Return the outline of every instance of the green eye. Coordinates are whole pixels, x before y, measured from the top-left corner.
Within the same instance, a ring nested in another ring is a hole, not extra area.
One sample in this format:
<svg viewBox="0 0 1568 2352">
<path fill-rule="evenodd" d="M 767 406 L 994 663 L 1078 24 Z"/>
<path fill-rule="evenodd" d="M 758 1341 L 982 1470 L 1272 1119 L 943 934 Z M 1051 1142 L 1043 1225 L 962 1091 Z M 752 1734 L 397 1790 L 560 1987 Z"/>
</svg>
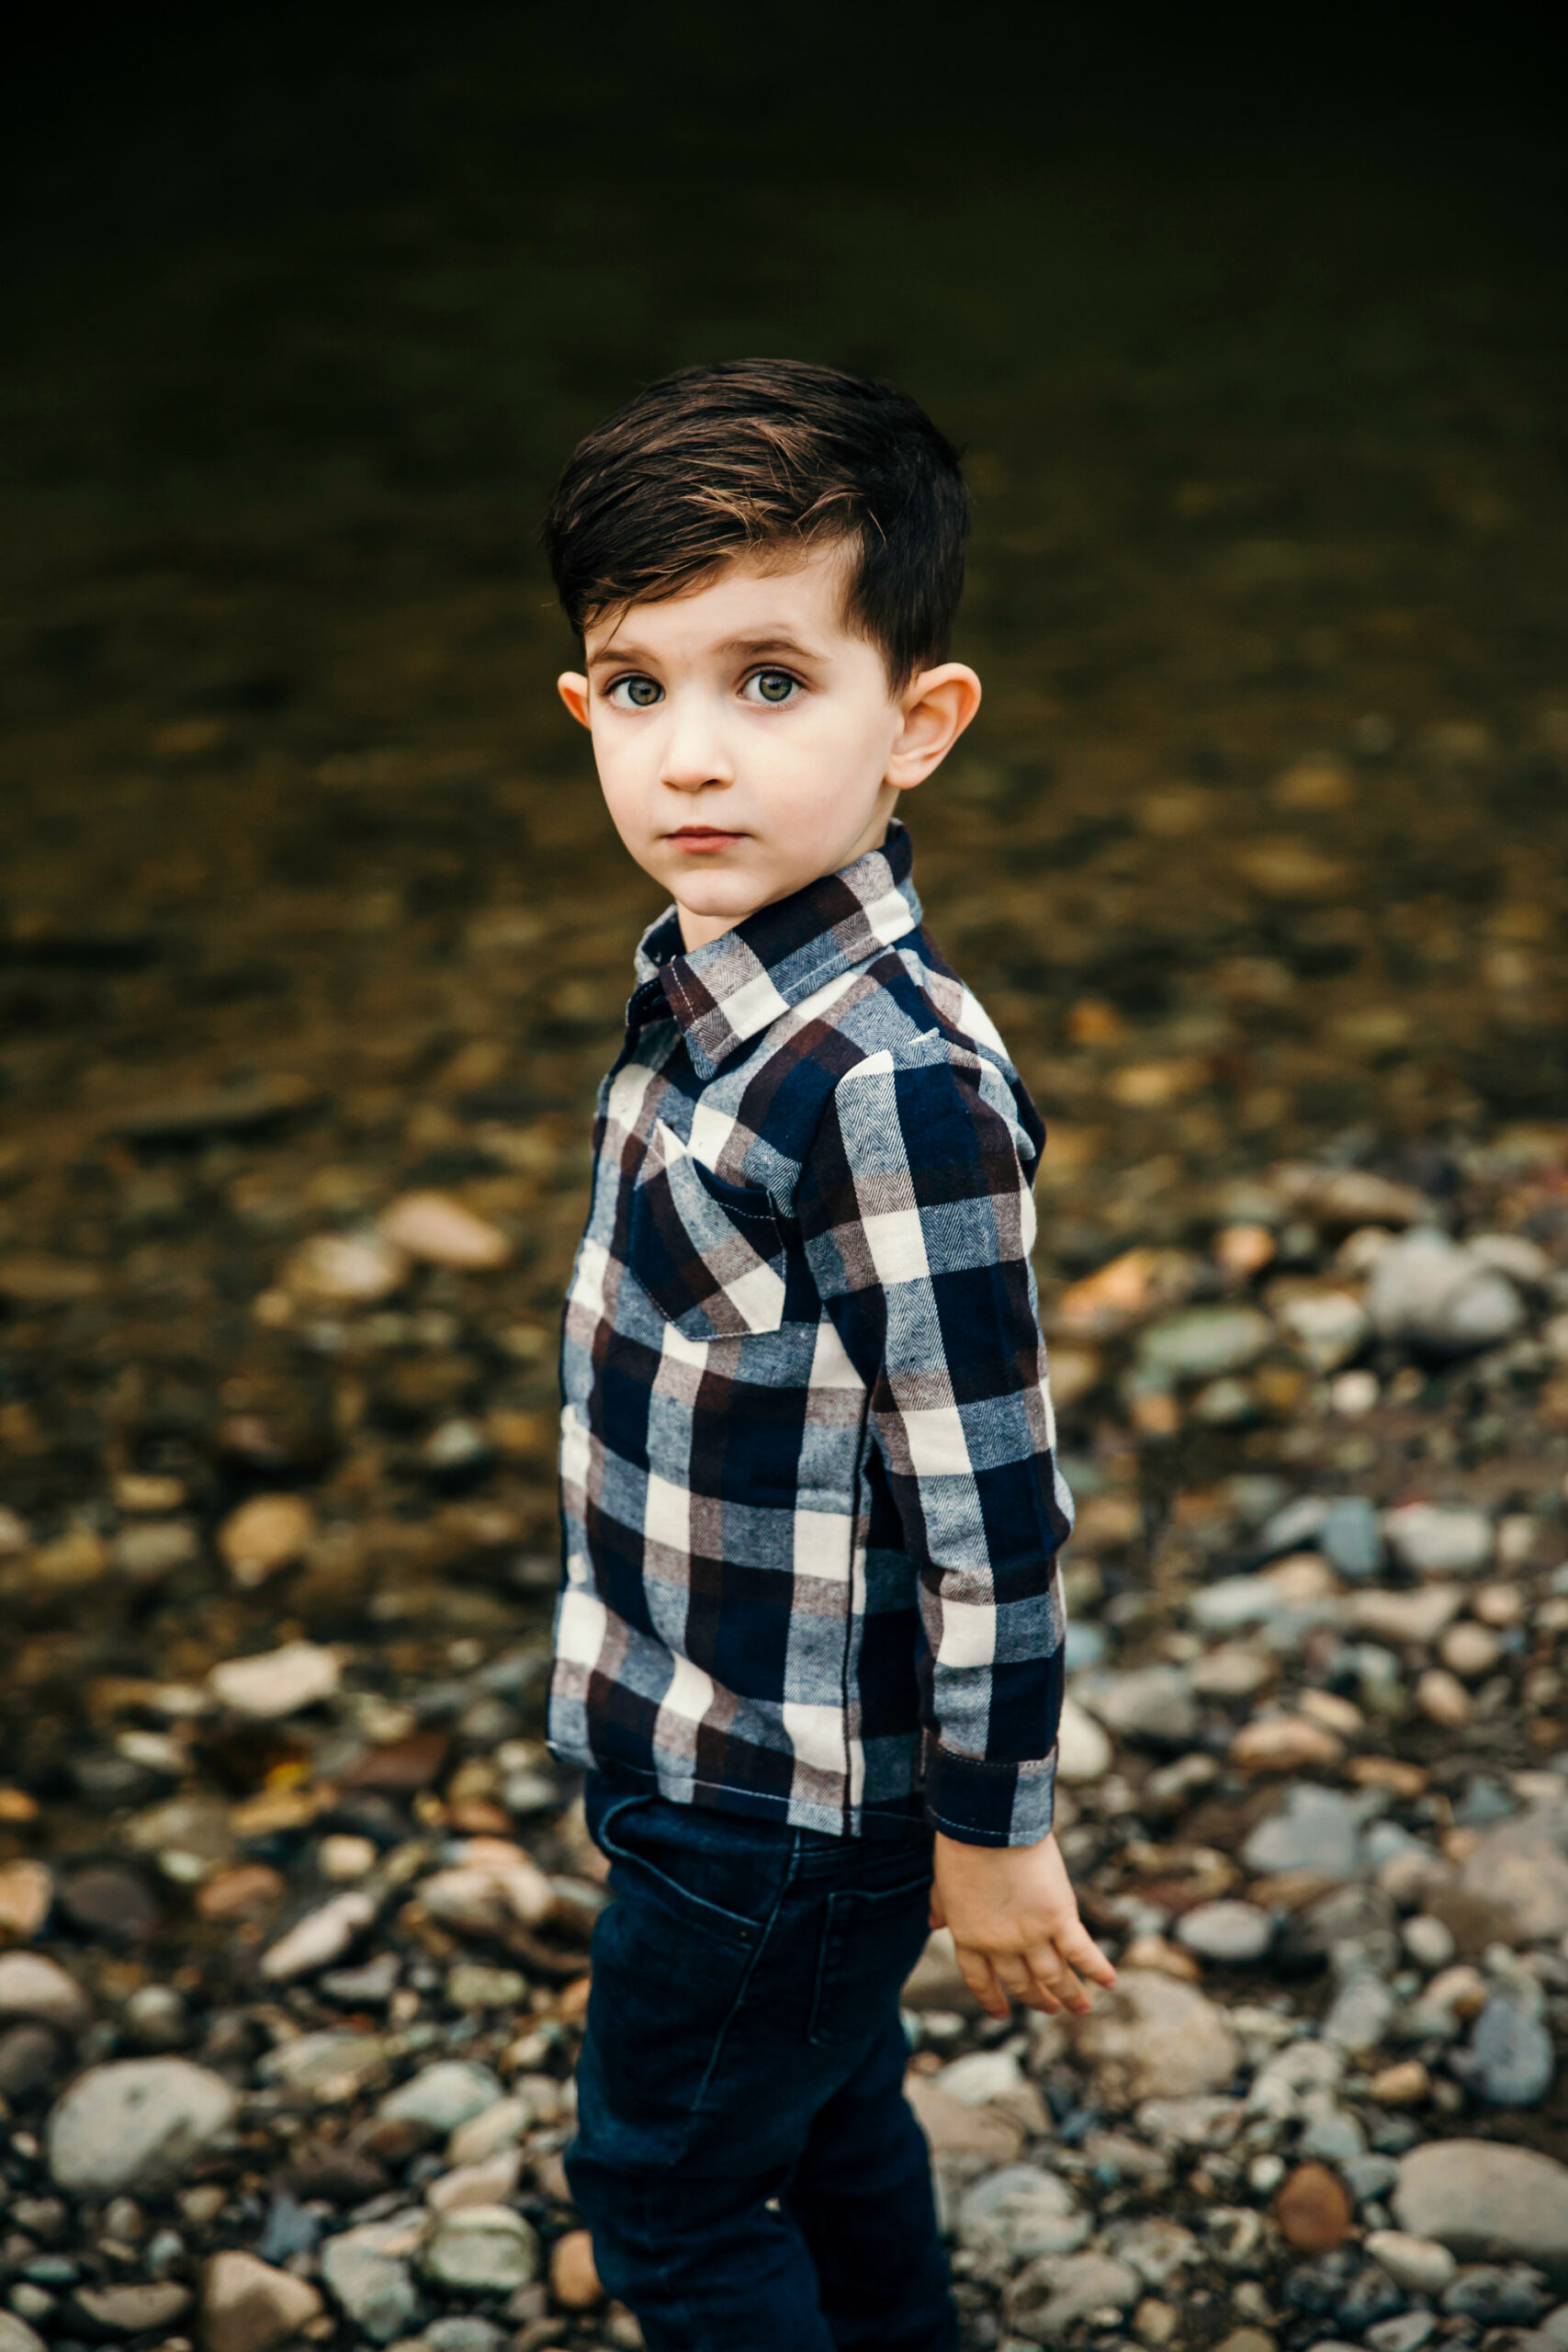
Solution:
<svg viewBox="0 0 1568 2352">
<path fill-rule="evenodd" d="M 796 692 L 797 683 L 789 673 L 779 671 L 765 671 L 756 674 L 750 683 L 754 685 L 758 701 L 775 707 L 786 703 Z"/>
<path fill-rule="evenodd" d="M 651 707 L 663 698 L 663 689 L 655 680 L 645 675 L 632 675 L 616 680 L 609 691 L 609 699 L 624 707 L 645 709 Z"/>
</svg>

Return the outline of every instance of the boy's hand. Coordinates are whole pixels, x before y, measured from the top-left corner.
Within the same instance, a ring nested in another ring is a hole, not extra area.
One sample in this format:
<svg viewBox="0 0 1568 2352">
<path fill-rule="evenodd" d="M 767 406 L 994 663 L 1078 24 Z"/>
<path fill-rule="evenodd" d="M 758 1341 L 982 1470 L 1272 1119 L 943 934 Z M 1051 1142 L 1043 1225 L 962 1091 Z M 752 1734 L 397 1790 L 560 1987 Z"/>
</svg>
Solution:
<svg viewBox="0 0 1568 2352">
<path fill-rule="evenodd" d="M 1111 1989 L 1116 1971 L 1086 1931 L 1055 1835 L 1031 1847 L 985 1849 L 936 1834 L 931 1925 L 952 1929 L 960 1971 L 972 1994 L 994 2018 L 1008 2017 L 1010 1998 L 1052 2014 L 1065 2007 L 1080 2014 L 1092 2008 L 1092 1996 L 1077 1972 Z"/>
</svg>

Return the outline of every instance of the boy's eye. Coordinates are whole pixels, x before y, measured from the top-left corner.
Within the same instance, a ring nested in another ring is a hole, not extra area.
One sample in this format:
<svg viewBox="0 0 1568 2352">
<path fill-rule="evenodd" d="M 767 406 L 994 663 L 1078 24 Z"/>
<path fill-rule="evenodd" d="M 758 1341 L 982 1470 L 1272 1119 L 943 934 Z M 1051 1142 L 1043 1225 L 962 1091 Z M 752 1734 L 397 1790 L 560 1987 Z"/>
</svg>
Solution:
<svg viewBox="0 0 1568 2352">
<path fill-rule="evenodd" d="M 627 675 L 615 681 L 608 690 L 607 697 L 613 705 L 624 708 L 646 709 L 654 706 L 663 697 L 663 688 L 649 675 Z"/>
<path fill-rule="evenodd" d="M 750 699 L 772 707 L 786 704 L 798 692 L 798 681 L 785 672 L 774 670 L 765 670 L 755 673 L 748 680 L 743 690 Z"/>
</svg>

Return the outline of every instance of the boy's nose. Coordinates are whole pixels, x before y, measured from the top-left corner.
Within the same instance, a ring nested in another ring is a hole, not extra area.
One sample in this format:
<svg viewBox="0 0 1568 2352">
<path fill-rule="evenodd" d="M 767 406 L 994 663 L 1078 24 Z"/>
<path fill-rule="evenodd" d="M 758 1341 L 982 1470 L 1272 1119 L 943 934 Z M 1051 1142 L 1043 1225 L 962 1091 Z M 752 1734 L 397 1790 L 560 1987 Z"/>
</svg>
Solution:
<svg viewBox="0 0 1568 2352">
<path fill-rule="evenodd" d="M 724 746 L 722 731 L 700 704 L 687 703 L 675 708 L 664 746 L 660 778 L 669 788 L 694 793 L 711 786 L 726 786 L 734 780 L 733 765 Z"/>
</svg>

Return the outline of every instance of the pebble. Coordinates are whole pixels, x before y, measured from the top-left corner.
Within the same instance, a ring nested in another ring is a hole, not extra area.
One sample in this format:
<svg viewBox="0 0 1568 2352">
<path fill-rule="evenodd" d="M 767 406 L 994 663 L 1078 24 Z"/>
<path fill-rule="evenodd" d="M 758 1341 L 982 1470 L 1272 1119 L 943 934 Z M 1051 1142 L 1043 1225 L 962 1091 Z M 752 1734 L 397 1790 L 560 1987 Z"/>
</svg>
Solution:
<svg viewBox="0 0 1568 2352">
<path fill-rule="evenodd" d="M 1362 1967 L 1348 1973 L 1341 1984 L 1323 2019 L 1320 2030 L 1325 2041 L 1364 2057 L 1376 2052 L 1386 2033 L 1398 2006 L 1393 1988 L 1373 1968 Z"/>
<path fill-rule="evenodd" d="M 1369 2097 L 1381 2106 L 1397 2109 L 1423 2105 L 1430 2096 L 1431 2085 L 1427 2066 L 1420 2060 L 1411 2059 L 1397 2062 L 1379 2069 L 1369 2083 Z"/>
<path fill-rule="evenodd" d="M 1568 2262 L 1568 2165 L 1537 2151 L 1497 2142 L 1454 2138 L 1423 2143 L 1403 2156 L 1393 2208 L 1400 2227 L 1414 2235 L 1437 2239 L 1461 2258 L 1520 2259 L 1559 2273 Z"/>
<path fill-rule="evenodd" d="M 1112 1758 L 1111 1744 L 1100 1725 L 1070 1694 L 1063 1698 L 1058 1731 L 1059 1747 L 1057 1770 L 1061 1781 L 1070 1784 L 1099 1781 L 1110 1769 Z"/>
<path fill-rule="evenodd" d="M 1376 1573 L 1383 1562 L 1383 1546 L 1376 1509 L 1369 1499 L 1353 1495 L 1331 1499 L 1318 1535 L 1319 1547 L 1343 1577 L 1359 1583 Z"/>
<path fill-rule="evenodd" d="M 0 2099 L 17 2101 L 46 2083 L 64 2055 L 62 2043 L 54 2032 L 42 2025 L 23 2023 L 0 2032 Z"/>
<path fill-rule="evenodd" d="M 1077 2253 L 1065 2256 L 1044 2256 L 1032 2262 L 1011 2282 L 1005 2298 L 1006 2324 L 1035 2344 L 1053 2344 L 1061 2340 L 1080 2322 L 1101 2311 L 1126 2312 L 1139 2300 L 1143 2285 L 1136 2271 L 1126 2263 L 1095 2253 Z"/>
<path fill-rule="evenodd" d="M 20 1951 L 0 1952 L 0 2018 L 24 2018 L 52 2027 L 71 2036 L 83 2031 L 92 2021 L 92 2008 L 86 1996 L 73 1977 L 55 1962 L 40 1955 Z"/>
<path fill-rule="evenodd" d="M 308 2031 L 279 2041 L 259 2064 L 261 2077 L 297 2096 L 327 2102 L 350 2098 L 382 2074 L 386 2061 L 385 2045 L 379 2037 L 334 2028 Z"/>
<path fill-rule="evenodd" d="M 1468 2048 L 1450 2054 L 1450 2069 L 1475 2093 L 1497 2106 L 1518 2107 L 1537 2105 L 1551 2087 L 1556 2069 L 1551 2034 L 1543 2018 L 1540 1990 L 1532 1982 L 1505 1984 L 1491 1995 L 1475 2020 Z"/>
<path fill-rule="evenodd" d="M 1374 1639 L 1400 1645 L 1430 1646 L 1459 1611 L 1464 1596 L 1461 1589 L 1451 1585 L 1433 1584 L 1417 1590 L 1374 1589 L 1360 1590 L 1348 1599 L 1348 1620 L 1354 1630 L 1371 1634 Z"/>
<path fill-rule="evenodd" d="M 1189 1673 L 1193 1688 L 1200 1697 L 1224 1700 L 1249 1698 L 1274 1679 L 1278 1670 L 1277 1662 L 1268 1650 L 1251 1643 L 1234 1641 L 1223 1643 L 1195 1661 Z"/>
<path fill-rule="evenodd" d="M 1285 2242 L 1301 2253 L 1322 2254 L 1340 2245 L 1348 2235 L 1354 2217 L 1349 2194 L 1337 2176 L 1321 2162 L 1310 2161 L 1297 2165 L 1285 2179 L 1274 2201 L 1274 2214 Z"/>
<path fill-rule="evenodd" d="M 200 1545 L 197 1530 L 186 1521 L 152 1520 L 122 1528 L 114 1538 L 109 1554 L 111 1565 L 134 1584 L 151 1586 L 199 1556 Z"/>
<path fill-rule="evenodd" d="M 234 2120 L 238 2105 L 234 2089 L 220 2075 L 181 2057 L 158 2056 L 114 2062 L 90 2068 L 71 2085 L 50 2114 L 46 2136 L 50 2175 L 58 2187 L 80 2194 L 109 2195 L 118 2191 L 170 2187 Z"/>
<path fill-rule="evenodd" d="M 1371 1318 L 1362 1304 L 1348 1291 L 1332 1287 L 1299 1291 L 1281 1299 L 1278 1310 L 1280 1323 L 1315 1371 L 1325 1374 L 1339 1371 L 1359 1351 L 1371 1329 Z"/>
<path fill-rule="evenodd" d="M 1213 2094 L 1145 2098 L 1138 2103 L 1134 2119 L 1138 2132 L 1161 2146 L 1176 2145 L 1199 2148 L 1227 2147 L 1236 2137 L 1246 2120 L 1246 2103 L 1231 2098 Z"/>
<path fill-rule="evenodd" d="M 513 1254 L 513 1244 L 503 1233 L 457 1201 L 437 1192 L 426 1191 L 402 1194 L 383 1212 L 378 1223 L 381 1237 L 410 1258 L 463 1272 L 490 1272 L 506 1263 Z"/>
<path fill-rule="evenodd" d="M 1147 2287 L 1163 2288 L 1179 2270 L 1196 2263 L 1201 2257 L 1199 2241 L 1191 2231 L 1172 2221 L 1157 2215 L 1116 2224 L 1111 2233 L 1110 2249 L 1117 2258 L 1132 2265 Z"/>
<path fill-rule="evenodd" d="M 1481 1258 L 1436 1229 L 1416 1227 L 1382 1250 L 1370 1272 L 1365 1302 L 1373 1325 L 1382 1336 L 1423 1347 L 1439 1354 L 1466 1354 L 1511 1336 L 1524 1317 L 1524 1306 L 1512 1283 Z"/>
<path fill-rule="evenodd" d="M 1343 1762 L 1346 1753 L 1345 1742 L 1336 1732 L 1303 1714 L 1282 1714 L 1257 1718 L 1242 1727 L 1231 1743 L 1228 1760 L 1239 1770 L 1253 1772 L 1272 1771 L 1293 1772 L 1313 1768 L 1332 1770 Z"/>
<path fill-rule="evenodd" d="M 1443 2311 L 1468 2317 L 1486 2325 L 1529 2324 L 1545 2312 L 1552 2298 L 1542 2272 L 1526 2265 L 1480 2264 L 1460 2271 L 1442 2293 Z"/>
<path fill-rule="evenodd" d="M 379 2101 L 377 2112 L 385 2120 L 416 2122 L 446 2135 L 493 2107 L 502 2098 L 502 2084 L 489 2068 L 473 2061 L 446 2059 L 434 2062 L 388 2093 Z"/>
<path fill-rule="evenodd" d="M 1126 2108 L 1149 2098 L 1177 2098 L 1226 2089 L 1239 2062 L 1239 2048 L 1222 2010 L 1199 1990 L 1160 1972 L 1122 1969 L 1113 1993 L 1100 1996 L 1089 2015 L 1070 2020 L 1078 2053 L 1093 2072 L 1100 2095 L 1111 2107 Z"/>
<path fill-rule="evenodd" d="M 533 2122 L 543 2120 L 526 2098 L 515 2095 L 495 2100 L 453 2130 L 446 2146 L 447 2162 L 456 2167 L 474 2165 L 519 2140 Z"/>
<path fill-rule="evenodd" d="M 276 1493 L 254 1496 L 228 1516 L 218 1532 L 218 1548 L 234 1583 L 244 1590 L 254 1589 L 303 1556 L 315 1532 L 315 1515 L 309 1502 L 298 1495 Z"/>
<path fill-rule="evenodd" d="M 1006 2114 L 988 2107 L 973 2108 L 941 2089 L 929 2076 L 911 2075 L 906 2077 L 905 2095 L 935 2157 L 976 2158 L 978 2168 L 996 2168 L 1014 2163 L 1021 2155 L 1025 2135 L 1021 2125 Z"/>
<path fill-rule="evenodd" d="M 137 1986 L 125 2003 L 124 2020 L 129 2032 L 144 2050 L 171 2051 L 179 2048 L 188 2037 L 189 2017 L 185 1999 L 176 1988 L 154 1982 Z"/>
<path fill-rule="evenodd" d="M 1082 2209 L 1066 2181 L 1037 2165 L 1023 2164 L 1008 2166 L 983 2178 L 965 2193 L 958 2211 L 957 2234 L 961 2245 L 978 2254 L 1002 2256 L 1016 2261 L 1074 2252 L 1087 2240 L 1093 2225 L 1092 2215 Z"/>
<path fill-rule="evenodd" d="M 525 2217 L 509 2207 L 496 2204 L 457 2208 L 440 2216 L 422 2254 L 424 2273 L 440 2285 L 461 2292 L 504 2293 L 527 2285 L 540 2274 L 541 2250 L 537 2234 Z"/>
<path fill-rule="evenodd" d="M 1198 1709 L 1190 1678 L 1176 1666 L 1159 1665 L 1117 1673 L 1085 1677 L 1080 1687 L 1081 1702 L 1113 1733 L 1128 1738 L 1144 1738 L 1159 1745 L 1180 1747 L 1191 1740 L 1198 1728 Z"/>
<path fill-rule="evenodd" d="M 1198 1905 L 1182 1915 L 1175 1931 L 1180 1943 L 1205 1959 L 1237 1965 L 1258 1959 L 1272 1941 L 1273 1923 L 1268 1912 L 1242 1900 L 1220 1899 Z"/>
<path fill-rule="evenodd" d="M 1492 1560 L 1495 1532 L 1486 1513 L 1472 1506 L 1445 1506 L 1416 1501 L 1396 1508 L 1384 1514 L 1384 1535 L 1401 1566 L 1417 1576 L 1450 1577 L 1476 1575 Z"/>
<path fill-rule="evenodd" d="M 1504 1823 L 1485 1833 L 1461 1868 L 1459 1883 L 1463 1893 L 1511 1920 L 1511 1934 L 1523 1941 L 1549 1940 L 1568 1935 L 1568 1804 L 1567 1801 Z"/>
<path fill-rule="evenodd" d="M 205 2268 L 202 2293 L 202 2332 L 206 2352 L 269 2352 L 299 2333 L 322 2311 L 322 2296 L 308 2280 L 260 2260 L 248 2252 L 231 2249 L 215 2254 Z"/>
<path fill-rule="evenodd" d="M 1404 1922 L 1400 1934 L 1405 1951 L 1417 1965 L 1429 1972 L 1447 1966 L 1454 1959 L 1456 1945 L 1452 1932 L 1445 1923 L 1428 1914 L 1416 1914 Z"/>
<path fill-rule="evenodd" d="M 321 2253 L 321 2272 L 326 2287 L 354 2324 L 376 2343 L 388 2344 L 407 2333 L 418 2311 L 419 2300 L 411 2264 L 424 2241 L 430 2220 L 424 2212 L 404 2211 L 379 2221 L 368 2222 L 326 2240 Z"/>
<path fill-rule="evenodd" d="M 1438 2324 L 1435 2313 L 1426 2310 L 1413 2310 L 1376 2323 L 1366 2329 L 1363 2340 L 1371 2352 L 1418 2352 L 1436 2331 Z"/>
<path fill-rule="evenodd" d="M 595 2267 L 591 2235 L 584 2228 L 565 2232 L 552 2249 L 549 2268 L 550 2291 L 557 2305 L 569 2312 L 592 2310 L 603 2300 L 604 2290 Z"/>
<path fill-rule="evenodd" d="M 124 2335 L 141 2335 L 166 2330 L 184 2315 L 191 2301 L 190 2289 L 176 2281 L 78 2287 L 72 2299 L 75 2310 L 85 2316 L 94 2332 Z"/>
<path fill-rule="evenodd" d="M 1442 1665 L 1467 1682 L 1479 1679 L 1495 1668 L 1504 1656 L 1504 1645 L 1497 1634 L 1486 1626 L 1468 1620 L 1451 1625 L 1439 1639 L 1438 1651 Z"/>
<path fill-rule="evenodd" d="M 17 2312 L 0 2310 L 0 2352 L 46 2352 L 44 2341 Z"/>
<path fill-rule="evenodd" d="M 317 1852 L 317 1863 L 322 1876 L 333 1881 L 356 1881 L 362 1879 L 374 1868 L 378 1856 L 378 1849 L 371 1838 L 349 1833 L 332 1833 L 322 1838 Z"/>
<path fill-rule="evenodd" d="M 378 1905 L 372 1894 L 355 1887 L 340 1894 L 303 1917 L 293 1928 L 264 1953 L 259 1963 L 262 1974 L 273 1982 L 287 1982 L 326 1967 L 343 1956 L 356 1937 L 371 1925 L 378 1914 Z"/>
<path fill-rule="evenodd" d="M 307 1240 L 286 1263 L 279 1279 L 283 1289 L 308 1306 L 371 1306 L 391 1296 L 408 1277 L 409 1261 L 404 1253 L 381 1236 L 322 1234 Z"/>
<path fill-rule="evenodd" d="M 1244 1305 L 1219 1305 L 1190 1307 L 1163 1317 L 1145 1327 L 1135 1342 L 1139 1363 L 1147 1370 L 1178 1380 L 1199 1380 L 1247 1370 L 1275 1342 L 1272 1320 L 1259 1309 Z"/>
<path fill-rule="evenodd" d="M 256 1720 L 283 1719 L 333 1696 L 339 1688 L 340 1669 L 336 1655 L 329 1648 L 303 1640 L 289 1642 L 270 1652 L 229 1660 L 212 1668 L 207 1680 L 216 1699 L 237 1713 Z"/>
<path fill-rule="evenodd" d="M 1242 1843 L 1242 1856 L 1249 1869 L 1258 1872 L 1314 1871 L 1330 1879 L 1348 1879 L 1356 1869 L 1364 1807 L 1340 1792 L 1311 1782 L 1295 1782 L 1287 1791 L 1282 1807 L 1256 1825 Z"/>
<path fill-rule="evenodd" d="M 517 2187 L 523 2162 L 521 2151 L 515 2144 L 500 2148 L 479 2162 L 456 2167 L 430 2181 L 425 2192 L 427 2203 L 435 2211 L 443 2212 L 474 2205 L 491 2205 L 510 2201 Z"/>
<path fill-rule="evenodd" d="M 462 2011 L 513 2010 L 521 2006 L 527 1996 L 527 1980 L 516 1970 L 473 1962 L 462 1962 L 448 1971 L 445 1989 L 448 2006 Z"/>
<path fill-rule="evenodd" d="M 1473 1702 L 1462 1684 L 1454 1674 L 1441 1668 L 1429 1668 L 1417 1676 L 1413 1693 L 1417 1710 L 1431 1722 L 1447 1730 L 1459 1730 L 1469 1722 L 1473 1712 Z"/>
<path fill-rule="evenodd" d="M 1438 2241 L 1392 2230 L 1375 2230 L 1369 2233 L 1364 2244 L 1367 2254 L 1385 2268 L 1397 2284 L 1408 2292 L 1437 2296 L 1454 2275 L 1455 2258 L 1450 2251 Z"/>
</svg>

